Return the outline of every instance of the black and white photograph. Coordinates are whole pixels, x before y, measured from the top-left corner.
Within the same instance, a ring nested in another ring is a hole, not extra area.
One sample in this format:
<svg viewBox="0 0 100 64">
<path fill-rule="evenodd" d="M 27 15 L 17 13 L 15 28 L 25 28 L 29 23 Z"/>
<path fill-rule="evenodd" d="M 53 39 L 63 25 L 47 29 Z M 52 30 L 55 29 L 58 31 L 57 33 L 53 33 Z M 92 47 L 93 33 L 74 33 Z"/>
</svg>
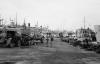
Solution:
<svg viewBox="0 0 100 64">
<path fill-rule="evenodd" d="M 0 64 L 100 64 L 100 0 L 0 0 Z"/>
</svg>

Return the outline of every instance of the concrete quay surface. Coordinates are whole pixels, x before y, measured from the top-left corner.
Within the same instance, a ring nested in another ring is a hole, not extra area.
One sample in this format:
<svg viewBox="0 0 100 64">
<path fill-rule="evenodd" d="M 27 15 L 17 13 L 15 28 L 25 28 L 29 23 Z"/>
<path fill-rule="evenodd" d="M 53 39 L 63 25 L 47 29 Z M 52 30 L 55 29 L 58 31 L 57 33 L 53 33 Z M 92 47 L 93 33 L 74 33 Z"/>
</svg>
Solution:
<svg viewBox="0 0 100 64">
<path fill-rule="evenodd" d="M 48 48 L 45 42 L 43 45 L 29 47 L 21 48 L 0 48 L 0 64 L 100 64 L 100 54 L 96 54 L 95 52 L 90 51 L 86 51 L 82 49 L 81 49 L 78 47 L 74 47 L 68 44 L 69 43 L 61 42 L 59 38 L 55 38 L 55 39 L 52 43 L 52 47 L 49 41 L 49 45 Z"/>
</svg>

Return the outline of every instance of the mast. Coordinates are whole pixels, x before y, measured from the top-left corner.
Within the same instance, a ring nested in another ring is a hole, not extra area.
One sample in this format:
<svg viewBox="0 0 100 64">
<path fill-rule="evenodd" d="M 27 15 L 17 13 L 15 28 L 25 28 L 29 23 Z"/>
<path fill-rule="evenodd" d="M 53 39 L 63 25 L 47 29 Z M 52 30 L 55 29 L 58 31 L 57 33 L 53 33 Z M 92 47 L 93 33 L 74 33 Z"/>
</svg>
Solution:
<svg viewBox="0 0 100 64">
<path fill-rule="evenodd" d="M 16 28 L 17 26 L 17 12 L 16 14 Z"/>
<path fill-rule="evenodd" d="M 26 24 L 25 19 L 24 17 L 24 22 L 23 26 L 26 30 Z"/>
<path fill-rule="evenodd" d="M 3 24 L 3 17 L 2 19 L 0 15 L 0 26 L 4 25 Z"/>
<path fill-rule="evenodd" d="M 38 27 L 38 17 L 36 15 L 36 21 L 37 19 L 35 27 Z"/>
<path fill-rule="evenodd" d="M 85 28 L 85 15 L 84 17 L 84 30 Z"/>
<path fill-rule="evenodd" d="M 38 19 L 37 21 L 37 28 L 38 26 Z"/>
<path fill-rule="evenodd" d="M 38 19 L 37 22 L 35 25 L 36 28 L 38 28 Z"/>
</svg>

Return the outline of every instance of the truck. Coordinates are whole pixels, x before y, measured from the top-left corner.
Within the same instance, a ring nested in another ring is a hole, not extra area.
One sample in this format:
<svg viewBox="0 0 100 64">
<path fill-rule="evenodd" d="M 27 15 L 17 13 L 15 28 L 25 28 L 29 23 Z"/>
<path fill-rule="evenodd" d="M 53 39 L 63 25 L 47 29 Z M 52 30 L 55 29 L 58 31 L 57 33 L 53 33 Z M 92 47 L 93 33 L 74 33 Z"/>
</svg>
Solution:
<svg viewBox="0 0 100 64">
<path fill-rule="evenodd" d="M 96 35 L 95 48 L 95 52 L 100 53 L 100 25 L 94 25 L 94 27 Z"/>
<path fill-rule="evenodd" d="M 20 31 L 16 28 L 6 28 L 2 27 L 1 29 L 0 27 L 0 46 L 5 47 L 11 47 L 20 46 L 21 36 Z"/>
<path fill-rule="evenodd" d="M 27 46 L 31 46 L 33 43 L 33 37 L 30 36 L 30 32 L 29 29 L 26 29 L 14 27 L 0 27 L 0 46 L 5 47 L 11 47 L 9 48 L 16 47 Z"/>
<path fill-rule="evenodd" d="M 34 34 L 33 36 L 33 40 L 34 44 L 33 42 L 34 45 L 43 44 L 44 42 L 44 36 L 38 33 L 39 34 Z"/>
<path fill-rule="evenodd" d="M 85 29 L 80 29 L 76 30 L 76 35 L 78 43 L 78 44 L 81 48 L 90 49 L 91 49 L 92 43 L 92 42 L 96 41 L 95 32 L 89 28 Z"/>
</svg>

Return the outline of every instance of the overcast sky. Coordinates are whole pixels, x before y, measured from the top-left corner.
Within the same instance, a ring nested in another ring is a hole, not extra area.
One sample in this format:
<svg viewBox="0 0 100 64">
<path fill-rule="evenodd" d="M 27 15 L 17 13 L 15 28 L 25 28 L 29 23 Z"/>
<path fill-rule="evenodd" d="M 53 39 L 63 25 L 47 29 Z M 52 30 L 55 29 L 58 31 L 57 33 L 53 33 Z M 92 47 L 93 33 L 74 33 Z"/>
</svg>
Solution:
<svg viewBox="0 0 100 64">
<path fill-rule="evenodd" d="M 83 27 L 84 16 L 85 16 L 86 26 L 87 28 L 88 26 L 93 28 L 93 25 L 100 24 L 100 0 L 0 0 L 0 14 L 3 18 L 8 19 L 11 17 L 12 18 L 14 18 L 16 15 L 16 11 L 18 16 L 17 19 L 18 17 L 18 23 L 21 24 L 23 23 L 25 17 L 26 19 L 26 23 L 30 22 L 32 27 L 33 26 L 37 23 L 37 20 L 39 25 L 47 26 L 48 24 L 49 28 L 54 29 L 58 29 L 63 30 L 61 29 L 70 30 L 75 30 L 75 29 Z M 6 24 L 9 23 L 7 19 L 6 21 Z"/>
</svg>

